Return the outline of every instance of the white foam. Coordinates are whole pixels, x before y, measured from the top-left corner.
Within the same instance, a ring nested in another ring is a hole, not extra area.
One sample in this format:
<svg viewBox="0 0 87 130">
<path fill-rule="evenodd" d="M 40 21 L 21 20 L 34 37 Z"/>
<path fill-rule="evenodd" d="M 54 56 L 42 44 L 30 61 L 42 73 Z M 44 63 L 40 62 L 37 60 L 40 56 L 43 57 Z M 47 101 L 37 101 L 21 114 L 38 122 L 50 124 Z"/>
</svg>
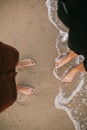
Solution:
<svg viewBox="0 0 87 130">
<path fill-rule="evenodd" d="M 63 100 L 63 103 L 65 99 L 64 98 L 62 92 L 62 91 L 61 89 L 59 93 L 56 97 L 55 100 L 55 104 L 56 108 L 60 109 L 64 109 L 63 110 L 67 112 L 65 113 L 67 113 L 69 117 L 72 121 L 74 125 L 76 130 L 81 130 L 80 127 L 79 123 L 74 119 L 70 109 L 62 104 L 61 104 Z"/>
<path fill-rule="evenodd" d="M 49 17 L 49 20 L 55 27 L 59 32 L 57 39 L 56 39 L 56 47 L 60 55 L 59 48 L 57 47 L 59 43 L 59 40 L 58 40 L 59 38 L 62 37 L 62 42 L 66 41 L 68 37 L 68 33 L 60 29 L 60 27 L 58 26 L 58 18 L 56 13 L 54 13 L 55 11 L 57 11 L 57 1 L 56 0 L 48 0 L 46 1 L 46 5 L 48 9 L 48 17 Z M 55 8 L 53 8 L 53 5 Z M 55 21 L 54 21 L 55 18 Z M 54 11 L 54 10 L 56 10 Z M 54 12 L 53 11 L 54 11 Z"/>
</svg>

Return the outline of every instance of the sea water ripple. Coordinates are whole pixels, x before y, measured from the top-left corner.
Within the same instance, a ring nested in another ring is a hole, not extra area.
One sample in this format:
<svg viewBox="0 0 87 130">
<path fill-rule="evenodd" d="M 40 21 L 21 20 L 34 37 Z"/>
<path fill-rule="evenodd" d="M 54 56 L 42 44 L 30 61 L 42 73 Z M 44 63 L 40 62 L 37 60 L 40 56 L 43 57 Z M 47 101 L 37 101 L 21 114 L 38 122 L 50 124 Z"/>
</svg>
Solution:
<svg viewBox="0 0 87 130">
<path fill-rule="evenodd" d="M 87 130 L 87 74 L 85 73 L 86 74 L 81 73 L 77 73 L 74 78 L 70 83 L 62 83 L 61 80 L 66 73 L 74 66 L 79 64 L 79 63 L 83 62 L 84 58 L 82 55 L 80 55 L 76 58 L 75 58 L 69 62 L 69 64 L 64 66 L 60 68 L 58 68 L 54 67 L 53 72 L 54 76 L 61 82 L 60 84 L 60 88 L 56 97 L 55 98 L 55 106 L 57 109 L 61 109 L 65 111 L 73 123 L 75 127 L 75 130 Z M 58 31 L 58 35 L 56 39 L 56 48 L 58 52 L 59 55 L 55 58 L 55 61 L 58 61 L 65 56 L 66 56 L 69 51 L 69 49 L 67 45 L 68 35 L 68 30 L 63 24 L 57 16 L 57 0 L 46 0 L 46 5 L 48 9 L 48 14 L 49 20 L 55 27 Z"/>
</svg>

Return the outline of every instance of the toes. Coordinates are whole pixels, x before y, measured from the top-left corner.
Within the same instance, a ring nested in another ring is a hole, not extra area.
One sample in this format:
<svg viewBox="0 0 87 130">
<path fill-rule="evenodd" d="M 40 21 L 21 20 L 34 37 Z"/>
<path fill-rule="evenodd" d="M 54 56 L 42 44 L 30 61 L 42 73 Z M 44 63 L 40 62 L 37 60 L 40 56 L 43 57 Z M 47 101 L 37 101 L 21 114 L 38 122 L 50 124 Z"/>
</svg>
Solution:
<svg viewBox="0 0 87 130">
<path fill-rule="evenodd" d="M 31 59 L 26 59 L 26 63 L 27 63 L 32 66 L 33 65 L 35 65 L 35 62 Z"/>
<path fill-rule="evenodd" d="M 64 78 L 63 78 L 62 82 L 71 82 L 72 79 L 68 78 L 70 77 L 66 77 Z"/>
<path fill-rule="evenodd" d="M 29 92 L 30 90 L 32 94 L 35 90 L 34 88 L 33 88 L 29 88 Z"/>
<path fill-rule="evenodd" d="M 35 63 L 36 62 L 32 61 L 32 65 L 35 65 Z"/>
<path fill-rule="evenodd" d="M 57 62 L 55 62 L 55 66 L 58 66 L 60 64 Z"/>
</svg>

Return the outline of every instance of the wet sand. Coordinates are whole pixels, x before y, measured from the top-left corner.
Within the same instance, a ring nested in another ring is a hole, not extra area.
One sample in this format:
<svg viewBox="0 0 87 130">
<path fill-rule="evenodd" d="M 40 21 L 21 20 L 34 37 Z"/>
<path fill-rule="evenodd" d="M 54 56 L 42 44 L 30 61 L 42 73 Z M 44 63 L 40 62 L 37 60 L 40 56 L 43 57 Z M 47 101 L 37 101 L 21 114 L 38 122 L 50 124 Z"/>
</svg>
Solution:
<svg viewBox="0 0 87 130">
<path fill-rule="evenodd" d="M 20 69 L 16 78 L 16 83 L 34 87 L 36 91 L 35 92 L 35 93 L 29 96 L 26 96 L 22 94 L 18 93 L 18 97 L 16 102 L 9 108 L 4 112 L 0 114 L 0 130 L 74 130 L 74 128 L 73 124 L 67 115 L 63 110 L 59 110 L 55 108 L 54 103 L 55 96 L 57 95 L 59 89 L 60 83 L 54 76 L 53 74 L 54 60 L 57 55 L 58 55 L 57 51 L 55 47 L 55 42 L 57 35 L 57 31 L 51 23 L 49 22 L 48 17 L 48 13 L 47 8 L 45 2 L 47 1 L 43 0 L 1 0 L 0 3 L 0 40 L 5 43 L 13 46 L 13 47 L 17 48 L 20 53 L 20 59 L 27 58 L 31 58 L 35 61 L 36 65 L 32 67 Z"/>
</svg>

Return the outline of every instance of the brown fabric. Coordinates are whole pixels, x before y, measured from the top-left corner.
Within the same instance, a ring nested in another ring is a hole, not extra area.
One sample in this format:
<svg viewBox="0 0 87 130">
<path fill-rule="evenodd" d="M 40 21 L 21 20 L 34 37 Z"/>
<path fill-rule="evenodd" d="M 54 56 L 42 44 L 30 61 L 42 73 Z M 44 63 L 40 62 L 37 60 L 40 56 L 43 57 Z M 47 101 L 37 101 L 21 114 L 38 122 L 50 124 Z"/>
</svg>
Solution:
<svg viewBox="0 0 87 130">
<path fill-rule="evenodd" d="M 19 55 L 18 51 L 14 48 L 1 42 L 0 43 L 0 112 L 1 112 L 13 104 L 17 97 L 17 93 L 15 79 L 16 74 L 15 69 L 15 68 L 17 64 L 19 59 Z"/>
</svg>

